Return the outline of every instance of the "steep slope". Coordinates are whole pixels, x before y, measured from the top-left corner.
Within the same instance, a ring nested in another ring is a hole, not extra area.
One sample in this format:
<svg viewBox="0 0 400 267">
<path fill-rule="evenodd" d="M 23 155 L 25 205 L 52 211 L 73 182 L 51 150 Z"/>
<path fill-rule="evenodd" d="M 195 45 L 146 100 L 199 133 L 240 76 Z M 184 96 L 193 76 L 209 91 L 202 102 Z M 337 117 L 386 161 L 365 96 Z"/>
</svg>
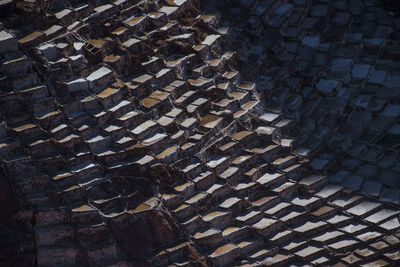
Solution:
<svg viewBox="0 0 400 267">
<path fill-rule="evenodd" d="M 9 1 L 0 8 L 8 11 L 1 21 L 5 28 L 0 32 L 1 92 L 0 103 L 2 168 L 9 182 L 10 192 L 29 209 L 23 227 L 31 230 L 34 264 L 41 266 L 201 266 L 320 264 L 394 265 L 399 259 L 400 230 L 398 200 L 384 196 L 398 193 L 398 184 L 388 178 L 370 177 L 367 164 L 390 171 L 396 176 L 395 164 L 382 167 L 373 151 L 379 150 L 384 156 L 396 151 L 398 120 L 396 86 L 397 73 L 385 69 L 375 53 L 391 59 L 390 66 L 396 65 L 397 50 L 384 45 L 393 42 L 389 36 L 366 35 L 366 39 L 346 30 L 344 21 L 374 16 L 374 2 L 352 4 L 352 15 L 335 11 L 347 8 L 347 2 L 331 1 L 236 1 L 236 8 L 209 9 L 215 5 L 192 0 L 145 1 L 134 0 L 116 1 Z M 390 144 L 380 141 L 379 136 L 365 144 L 356 129 L 368 130 L 367 124 L 384 122 L 391 121 L 382 130 Z M 370 96 L 368 103 L 385 101 L 376 112 L 358 104 L 349 95 L 362 96 L 383 91 L 382 95 Z M 396 27 L 387 16 L 379 32 L 397 35 Z M 368 192 L 368 183 L 380 184 L 381 189 L 374 195 Z M 8 240 L 16 227 L 7 229 L 5 236 Z M 347 120 L 344 130 L 337 126 L 343 118 Z M 339 91 L 349 85 L 355 90 Z M 375 116 L 384 116 L 385 120 L 371 119 Z"/>
</svg>

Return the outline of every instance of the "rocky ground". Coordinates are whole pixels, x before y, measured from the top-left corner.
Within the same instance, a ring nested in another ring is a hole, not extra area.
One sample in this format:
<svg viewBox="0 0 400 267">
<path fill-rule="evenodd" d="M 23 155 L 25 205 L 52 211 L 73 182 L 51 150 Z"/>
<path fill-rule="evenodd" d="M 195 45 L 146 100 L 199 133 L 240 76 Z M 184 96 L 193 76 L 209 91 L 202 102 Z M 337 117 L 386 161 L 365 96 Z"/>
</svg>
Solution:
<svg viewBox="0 0 400 267">
<path fill-rule="evenodd" d="M 1 228 L 0 265 L 9 266 L 309 266 L 317 265 L 395 266 L 399 263 L 400 225 L 400 163 L 399 159 L 400 127 L 400 67 L 399 18 L 396 12 L 378 1 L 282 0 L 203 1 L 187 0 L 143 1 L 136 0 L 98 1 L 8 1 L 0 1 L 0 106 L 1 204 Z"/>
</svg>

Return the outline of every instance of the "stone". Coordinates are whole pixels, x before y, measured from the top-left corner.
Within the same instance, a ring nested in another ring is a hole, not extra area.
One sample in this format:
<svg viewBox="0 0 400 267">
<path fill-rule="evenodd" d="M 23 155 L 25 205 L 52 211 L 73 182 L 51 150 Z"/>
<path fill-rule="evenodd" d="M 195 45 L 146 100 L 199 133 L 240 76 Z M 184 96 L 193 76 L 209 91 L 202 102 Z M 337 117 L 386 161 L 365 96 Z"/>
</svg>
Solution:
<svg viewBox="0 0 400 267">
<path fill-rule="evenodd" d="M 293 5 L 289 4 L 285 4 L 278 7 L 278 8 L 274 10 L 274 13 L 278 15 L 279 16 L 284 16 L 288 14 L 286 13 L 291 13 L 289 12 L 293 9 Z"/>
<path fill-rule="evenodd" d="M 138 53 L 140 50 L 142 46 L 142 41 L 140 39 L 134 38 L 130 38 L 129 40 L 125 41 L 122 45 L 122 46 L 127 48 L 130 52 L 134 53 Z"/>
<path fill-rule="evenodd" d="M 66 31 L 66 30 L 63 26 L 59 25 L 54 25 L 44 31 L 44 33 L 47 39 L 49 39 L 53 38 L 57 35 L 62 33 Z"/>
<path fill-rule="evenodd" d="M 320 187 L 320 185 L 325 183 L 327 179 L 327 177 L 326 176 L 316 175 L 311 175 L 313 176 L 309 176 L 303 179 L 299 182 L 300 185 L 307 186 L 305 187 L 316 189 L 314 188 Z"/>
<path fill-rule="evenodd" d="M 320 17 L 324 17 L 326 16 L 328 12 L 328 8 L 330 8 L 326 5 L 316 4 L 315 6 L 314 4 L 311 10 L 311 15 L 314 16 Z"/>
<path fill-rule="evenodd" d="M 295 253 L 295 255 L 299 257 L 304 260 L 306 260 L 315 255 L 318 255 L 319 251 L 320 253 L 322 249 L 314 246 L 309 246 Z"/>
<path fill-rule="evenodd" d="M 327 165 L 328 165 L 329 161 L 330 160 L 325 159 L 321 159 L 317 158 L 313 160 L 312 164 L 311 164 L 313 168 L 320 171 L 324 170 Z"/>
<path fill-rule="evenodd" d="M 348 212 L 357 216 L 364 216 L 369 213 L 371 212 L 380 206 L 381 206 L 381 204 L 376 202 L 365 201 L 347 210 L 347 212 Z"/>
<path fill-rule="evenodd" d="M 204 40 L 202 43 L 204 45 L 208 46 L 212 46 L 221 36 L 222 35 L 211 34 L 213 35 L 208 35 Z"/>
<path fill-rule="evenodd" d="M 376 224 L 388 219 L 389 218 L 398 214 L 400 212 L 396 211 L 387 209 L 383 209 L 373 214 L 366 218 L 366 221 Z"/>
<path fill-rule="evenodd" d="M 357 244 L 357 241 L 350 239 L 345 239 L 328 245 L 328 247 L 336 251 L 347 251 L 356 244 Z"/>
<path fill-rule="evenodd" d="M 10 52 L 15 51 L 18 49 L 18 42 L 17 38 L 10 33 L 4 30 L 1 30 L 0 33 L 0 54 L 6 53 Z"/>
<path fill-rule="evenodd" d="M 46 58 L 51 61 L 55 61 L 57 59 L 58 55 L 57 46 L 54 44 L 46 44 L 44 45 L 43 45 L 38 48 L 41 54 Z"/>
<path fill-rule="evenodd" d="M 354 190 L 359 190 L 362 184 L 364 179 L 362 177 L 354 175 L 346 177 L 342 184 L 343 185 L 346 187 L 350 188 Z"/>
<path fill-rule="evenodd" d="M 160 211 L 149 209 L 151 210 L 145 210 L 140 212 L 140 216 L 141 220 L 135 220 L 133 216 L 119 216 L 112 219 L 111 226 L 111 232 L 117 235 L 117 240 L 121 247 L 120 248 L 128 253 L 136 254 L 141 251 L 145 251 L 147 248 L 156 246 L 161 243 L 167 244 L 179 238 L 179 232 L 175 223 L 164 213 Z M 166 231 L 165 235 L 156 234 L 150 238 L 144 238 L 152 228 L 155 231 Z M 133 238 L 139 238 L 140 242 L 136 243 L 128 242 Z M 126 226 L 130 225 L 130 227 Z M 117 234 L 122 233 L 124 234 Z"/>
<path fill-rule="evenodd" d="M 216 227 L 221 227 L 226 225 L 229 224 L 230 215 L 229 212 L 226 212 L 214 211 L 212 212 L 211 212 L 202 217 L 203 221 L 204 221 L 211 226 Z"/>
<path fill-rule="evenodd" d="M 282 223 L 276 220 L 264 218 L 252 225 L 253 230 L 254 229 L 263 236 L 267 236 L 276 231 L 282 228 Z"/>
<path fill-rule="evenodd" d="M 376 197 L 380 195 L 381 187 L 382 189 L 382 184 L 374 181 L 365 181 L 362 187 L 360 192 L 364 194 L 369 196 L 373 196 Z"/>
<path fill-rule="evenodd" d="M 307 36 L 302 39 L 302 44 L 305 46 L 313 48 L 317 48 L 319 44 L 320 40 L 320 37 L 318 36 Z"/>
<path fill-rule="evenodd" d="M 371 65 L 361 64 L 355 64 L 352 70 L 353 77 L 356 78 L 363 79 L 367 78 L 368 75 L 371 69 Z"/>
<path fill-rule="evenodd" d="M 310 235 L 315 233 L 320 230 L 326 229 L 330 226 L 325 222 L 321 221 L 315 222 L 309 221 L 293 229 L 296 232 L 302 235 Z"/>
<path fill-rule="evenodd" d="M 382 113 L 382 115 L 390 117 L 396 117 L 400 115 L 400 105 L 395 104 L 391 104 L 386 107 Z"/>
<path fill-rule="evenodd" d="M 318 242 L 327 243 L 327 242 L 329 243 L 336 239 L 344 236 L 344 233 L 339 231 L 330 231 L 313 238 L 313 240 L 317 241 Z"/>
<path fill-rule="evenodd" d="M 267 173 L 265 174 L 257 180 L 257 184 L 258 183 L 263 186 L 268 187 L 271 185 L 276 184 L 283 181 L 284 177 L 284 176 L 278 173 L 271 174 Z"/>
<path fill-rule="evenodd" d="M 210 229 L 204 232 L 197 232 L 197 233 L 193 235 L 193 238 L 199 242 L 199 244 L 204 245 L 202 246 L 207 245 L 212 246 L 213 244 L 217 244 L 222 241 L 222 234 L 220 230 L 216 229 Z"/>
<path fill-rule="evenodd" d="M 278 218 L 280 214 L 284 214 L 293 209 L 294 208 L 290 203 L 284 202 L 282 202 L 278 204 L 277 205 L 270 209 L 265 211 L 265 214 L 270 215 L 277 216 Z"/>
<path fill-rule="evenodd" d="M 370 76 L 368 80 L 370 83 L 379 84 L 383 84 L 385 80 L 387 75 L 387 71 L 381 70 L 374 70 L 372 74 Z"/>
<path fill-rule="evenodd" d="M 234 244 L 230 243 L 225 245 L 218 248 L 210 255 L 210 259 L 218 266 L 222 266 L 228 264 L 234 260 L 238 255 L 239 257 L 239 247 L 238 247 Z"/>
<path fill-rule="evenodd" d="M 294 198 L 291 203 L 295 205 L 299 206 L 305 209 L 306 210 L 312 210 L 315 206 L 319 205 L 320 202 L 318 198 L 314 197 L 309 198 L 297 197 L 298 198 Z"/>
<path fill-rule="evenodd" d="M 340 192 L 343 188 L 342 186 L 329 184 L 330 185 L 327 185 L 319 191 L 316 195 L 318 197 L 320 197 L 324 199 L 329 198 L 335 195 Z"/>
<path fill-rule="evenodd" d="M 80 78 L 78 78 L 78 79 L 67 82 L 67 86 L 68 92 L 72 93 L 82 91 L 87 91 L 89 88 L 89 83 L 86 79 Z"/>
<path fill-rule="evenodd" d="M 381 194 L 380 196 L 380 200 L 383 201 L 389 202 L 395 204 L 396 204 L 400 203 L 400 190 L 398 189 L 384 189 Z"/>
<path fill-rule="evenodd" d="M 24 49 L 38 44 L 43 41 L 44 41 L 45 37 L 45 34 L 42 32 L 36 31 L 32 33 L 18 40 L 18 41 L 20 48 Z"/>
<path fill-rule="evenodd" d="M 98 91 L 107 87 L 112 78 L 112 71 L 106 67 L 101 67 L 86 77 L 86 79 L 89 83 L 89 87 L 94 91 Z"/>
<path fill-rule="evenodd" d="M 236 217 L 236 220 L 239 222 L 247 224 L 251 224 L 255 223 L 255 222 L 260 220 L 263 215 L 261 212 L 257 211 L 252 211 L 245 215 Z"/>
<path fill-rule="evenodd" d="M 201 119 L 200 124 L 201 127 L 209 129 L 212 129 L 217 126 L 221 123 L 223 119 L 220 117 L 214 115 L 208 114 L 210 115 L 207 115 Z"/>
<path fill-rule="evenodd" d="M 340 82 L 332 80 L 320 80 L 317 84 L 316 86 L 318 90 L 322 93 L 327 94 L 331 93 L 334 90 L 338 90 L 342 87 L 341 86 Z"/>
<path fill-rule="evenodd" d="M 349 23 L 350 17 L 350 13 L 346 12 L 339 12 L 333 17 L 332 22 L 338 24 L 343 25 L 347 25 Z"/>
<path fill-rule="evenodd" d="M 390 87 L 398 87 L 398 85 L 400 81 L 400 75 L 398 74 L 390 74 L 386 76 L 386 81 L 385 79 L 384 85 Z"/>
<path fill-rule="evenodd" d="M 352 59 L 344 58 L 335 58 L 332 62 L 331 68 L 330 70 L 334 72 L 349 72 L 351 68 L 353 60 Z"/>
</svg>

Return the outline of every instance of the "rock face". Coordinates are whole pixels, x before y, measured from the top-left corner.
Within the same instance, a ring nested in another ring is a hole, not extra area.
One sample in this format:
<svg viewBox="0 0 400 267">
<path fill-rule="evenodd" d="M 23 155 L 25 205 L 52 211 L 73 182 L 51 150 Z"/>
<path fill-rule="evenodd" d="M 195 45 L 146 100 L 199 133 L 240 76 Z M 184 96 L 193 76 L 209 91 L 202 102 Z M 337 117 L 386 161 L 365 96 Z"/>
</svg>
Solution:
<svg viewBox="0 0 400 267">
<path fill-rule="evenodd" d="M 136 0 L 100 1 L 11 1 L 0 1 L 0 69 L 0 204 L 1 226 L 0 265 L 13 266 L 257 266 L 318 265 L 397 266 L 400 242 L 399 123 L 399 17 L 377 1 L 240 0 L 230 1 L 171 0 L 159 1 Z"/>
<path fill-rule="evenodd" d="M 115 237 L 122 251 L 127 254 L 138 257 L 141 257 L 146 254 L 150 254 L 159 248 L 175 242 L 177 240 L 184 238 L 183 233 L 179 231 L 177 224 L 173 220 L 164 210 L 158 209 L 153 206 L 161 204 L 158 199 L 153 199 L 140 205 L 136 209 L 128 211 L 126 214 L 112 218 L 110 224 L 111 232 Z"/>
<path fill-rule="evenodd" d="M 0 255 L 0 262 L 6 264 L 14 266 L 33 266 L 35 262 L 34 243 L 33 235 L 32 218 L 33 213 L 28 209 L 25 206 L 22 200 L 18 199 L 18 197 L 15 193 L 8 179 L 1 172 L 0 177 L 0 187 L 1 189 L 0 200 L 3 204 L 0 208 L 0 237 L 3 242 L 0 247 L 1 254 Z"/>
</svg>

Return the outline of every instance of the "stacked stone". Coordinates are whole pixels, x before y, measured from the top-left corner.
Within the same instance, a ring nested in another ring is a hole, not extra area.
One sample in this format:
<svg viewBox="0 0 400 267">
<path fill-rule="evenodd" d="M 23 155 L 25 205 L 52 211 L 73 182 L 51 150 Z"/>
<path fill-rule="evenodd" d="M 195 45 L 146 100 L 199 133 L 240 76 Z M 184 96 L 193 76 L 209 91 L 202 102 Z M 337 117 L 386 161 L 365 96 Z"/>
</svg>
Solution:
<svg viewBox="0 0 400 267">
<path fill-rule="evenodd" d="M 346 15 L 329 16 L 336 5 L 326 1 L 316 4 L 311 1 L 243 1 L 232 11 L 242 23 L 235 27 L 225 27 L 217 14 L 200 13 L 201 5 L 193 0 L 144 1 L 132 0 L 90 1 L 86 4 L 60 1 L 50 7 L 34 1 L 16 5 L 26 13 L 44 10 L 53 14 L 39 26 L 21 24 L 22 17 L 11 14 L 0 34 L 2 88 L 0 102 L 2 116 L 0 153 L 5 172 L 31 206 L 37 265 L 42 266 L 225 266 L 239 265 L 248 266 L 303 264 L 319 265 L 354 264 L 365 266 L 390 264 L 399 260 L 400 228 L 398 209 L 386 203 L 384 198 L 375 198 L 347 189 L 355 184 L 352 179 L 340 185 L 332 183 L 353 176 L 345 165 L 335 177 L 323 174 L 324 170 L 334 170 L 340 154 L 326 143 L 311 146 L 331 128 L 328 111 L 317 114 L 316 106 L 342 100 L 341 96 L 330 94 L 340 89 L 339 82 L 321 70 L 326 64 L 317 56 L 307 80 L 314 82 L 312 87 L 304 87 L 304 81 L 291 73 L 291 66 L 304 66 L 293 59 L 299 45 L 305 55 L 303 60 L 310 59 L 309 55 L 334 53 L 321 36 L 293 27 L 295 13 L 303 21 L 317 16 L 331 25 L 330 18 L 341 23 Z M 244 36 L 248 21 L 256 35 L 263 27 L 277 38 L 236 53 L 229 41 L 239 35 Z M 366 108 L 348 112 L 346 103 L 331 111 L 331 116 L 349 116 L 349 122 L 365 115 Z M 354 85 L 365 78 L 366 62 L 351 65 L 352 73 L 349 83 Z M 332 68 L 341 70 L 346 61 L 346 55 L 339 55 Z M 238 70 L 237 58 L 253 62 Z M 334 27 L 326 34 L 335 39 L 341 27 Z M 296 128 L 302 149 L 294 150 Z M 393 104 L 385 103 L 386 114 L 392 114 Z M 304 134 L 311 126 L 313 133 L 305 139 Z M 242 75 L 257 80 L 257 84 L 244 79 Z M 314 114 L 306 124 L 304 114 Z M 311 161 L 306 157 L 312 154 L 318 155 Z"/>
</svg>

